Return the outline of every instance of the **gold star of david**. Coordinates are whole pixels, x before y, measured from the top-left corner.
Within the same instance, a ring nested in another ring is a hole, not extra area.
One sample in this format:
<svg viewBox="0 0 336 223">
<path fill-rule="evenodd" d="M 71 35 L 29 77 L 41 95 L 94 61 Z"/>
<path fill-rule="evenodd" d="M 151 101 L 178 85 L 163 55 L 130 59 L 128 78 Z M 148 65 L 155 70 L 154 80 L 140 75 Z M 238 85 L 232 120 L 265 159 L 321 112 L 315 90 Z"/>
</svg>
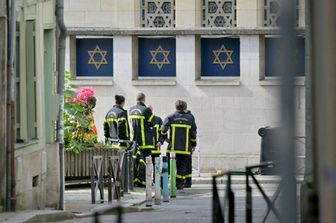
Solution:
<svg viewBox="0 0 336 223">
<path fill-rule="evenodd" d="M 106 59 L 107 51 L 101 50 L 99 46 L 100 45 L 96 45 L 95 49 L 92 51 L 88 51 L 89 56 L 90 56 L 88 63 L 88 64 L 93 65 L 91 64 L 95 65 L 97 71 L 98 70 L 99 70 L 101 66 L 101 65 L 105 64 L 109 64 L 108 63 Z M 101 58 L 100 61 L 96 61 L 94 57 L 95 57 L 96 54 L 100 54 Z"/>
<path fill-rule="evenodd" d="M 224 70 L 227 64 L 233 64 L 232 58 L 231 57 L 233 53 L 233 50 L 227 50 L 223 44 L 222 44 L 219 50 L 213 50 L 213 54 L 215 55 L 215 60 L 214 58 L 213 64 L 219 64 L 221 66 L 222 70 Z M 225 53 L 227 57 L 225 61 L 221 61 L 220 57 L 221 53 Z"/>
<path fill-rule="evenodd" d="M 167 50 L 163 50 L 163 49 L 160 44 L 156 50 L 150 50 L 151 56 L 152 54 L 152 60 L 151 58 L 150 64 L 154 64 L 157 65 L 158 69 L 161 70 L 164 64 L 170 64 L 168 57 L 170 53 L 171 52 Z M 156 57 L 158 56 L 156 55 L 161 53 L 164 57 L 162 61 L 158 61 Z"/>
</svg>

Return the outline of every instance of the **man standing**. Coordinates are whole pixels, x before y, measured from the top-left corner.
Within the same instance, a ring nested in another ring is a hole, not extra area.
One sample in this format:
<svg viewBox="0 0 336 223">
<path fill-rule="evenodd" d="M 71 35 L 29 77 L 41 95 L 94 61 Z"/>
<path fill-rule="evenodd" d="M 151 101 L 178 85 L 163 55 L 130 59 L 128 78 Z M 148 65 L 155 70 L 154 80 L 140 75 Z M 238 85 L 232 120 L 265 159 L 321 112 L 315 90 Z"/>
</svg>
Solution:
<svg viewBox="0 0 336 223">
<path fill-rule="evenodd" d="M 152 133 L 153 137 L 154 135 L 155 145 L 156 145 L 154 149 L 150 152 L 152 152 L 153 159 L 154 161 L 154 157 L 156 157 L 160 156 L 161 152 L 161 146 L 159 145 L 158 144 L 160 137 L 160 130 L 163 122 L 161 118 L 157 116 L 154 116 L 153 121 L 153 126 L 151 127 Z M 151 109 L 152 113 L 153 111 L 153 107 L 150 105 L 146 106 Z"/>
<path fill-rule="evenodd" d="M 131 135 L 132 139 L 137 142 L 139 149 L 137 153 L 137 159 L 136 161 L 138 165 L 137 168 L 137 176 L 135 176 L 134 182 L 139 186 L 145 186 L 146 173 L 145 158 L 151 155 L 151 150 L 155 149 L 155 142 L 154 137 L 152 133 L 151 128 L 153 125 L 154 114 L 152 112 L 145 104 L 145 93 L 139 93 L 136 98 L 137 104 L 130 108 L 129 117 L 131 121 L 132 130 Z"/>
<path fill-rule="evenodd" d="M 125 103 L 125 98 L 121 95 L 115 95 L 115 104 L 112 109 L 109 110 L 105 118 L 104 125 L 104 135 L 106 139 L 110 138 L 114 140 L 128 140 L 130 139 L 129 128 L 128 124 L 127 111 L 123 108 Z M 128 144 L 124 142 L 120 142 L 114 141 L 116 142 L 112 142 L 112 148 L 121 149 L 128 149 Z"/>
<path fill-rule="evenodd" d="M 194 117 L 184 111 L 187 103 L 181 100 L 177 100 L 175 104 L 176 109 L 175 113 L 170 115 L 165 119 L 161 128 L 161 136 L 159 144 L 163 144 L 168 135 L 169 130 L 169 144 L 166 152 L 172 152 L 176 153 L 176 158 L 177 174 L 176 185 L 178 190 L 182 189 L 186 186 L 185 184 L 186 178 L 188 174 L 188 162 L 190 158 L 191 153 L 194 149 L 196 145 L 196 125 Z"/>
</svg>

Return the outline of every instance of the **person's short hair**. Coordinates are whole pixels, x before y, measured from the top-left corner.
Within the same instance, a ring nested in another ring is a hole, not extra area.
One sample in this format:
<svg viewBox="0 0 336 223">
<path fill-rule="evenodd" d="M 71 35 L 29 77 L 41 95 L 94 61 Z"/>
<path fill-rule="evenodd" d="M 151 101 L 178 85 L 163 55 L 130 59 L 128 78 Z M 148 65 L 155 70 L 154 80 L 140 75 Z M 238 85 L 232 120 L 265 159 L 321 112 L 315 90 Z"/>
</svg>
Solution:
<svg viewBox="0 0 336 223">
<path fill-rule="evenodd" d="M 96 97 L 92 96 L 90 96 L 87 100 L 87 106 L 91 106 L 93 109 L 96 105 L 96 101 L 97 101 Z"/>
<path fill-rule="evenodd" d="M 182 100 L 183 110 L 187 110 L 187 104 L 184 100 L 183 102 Z"/>
<path fill-rule="evenodd" d="M 145 101 L 145 94 L 141 92 L 140 93 L 139 92 L 136 98 L 136 99 L 138 102 L 142 102 Z"/>
<path fill-rule="evenodd" d="M 115 102 L 117 105 L 121 105 L 124 101 L 125 103 L 125 99 L 124 96 L 120 95 L 115 95 Z"/>
<path fill-rule="evenodd" d="M 181 100 L 177 100 L 175 103 L 176 110 L 179 111 L 184 111 L 184 103 L 187 104 L 185 102 Z"/>
</svg>

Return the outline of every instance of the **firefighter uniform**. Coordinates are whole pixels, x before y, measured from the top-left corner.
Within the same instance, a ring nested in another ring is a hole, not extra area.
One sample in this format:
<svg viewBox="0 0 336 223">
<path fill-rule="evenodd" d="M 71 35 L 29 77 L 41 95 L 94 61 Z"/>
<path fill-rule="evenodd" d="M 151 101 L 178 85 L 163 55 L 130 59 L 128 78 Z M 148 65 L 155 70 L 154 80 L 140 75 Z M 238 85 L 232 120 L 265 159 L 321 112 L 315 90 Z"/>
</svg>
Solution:
<svg viewBox="0 0 336 223">
<path fill-rule="evenodd" d="M 118 105 L 114 105 L 112 109 L 110 109 L 106 115 L 104 123 L 104 134 L 106 138 L 129 140 L 130 138 L 130 134 L 127 113 L 127 111 L 120 106 Z M 112 148 L 121 149 L 128 149 L 129 145 L 126 143 L 112 142 Z"/>
<path fill-rule="evenodd" d="M 153 121 L 154 126 L 152 128 L 152 133 L 154 137 L 155 143 L 154 143 L 155 145 L 159 142 L 160 138 L 160 133 L 161 127 L 163 122 L 161 118 L 157 116 L 154 116 Z M 152 151 L 152 155 L 153 157 L 157 157 L 160 156 L 161 152 L 161 147 L 159 146 L 155 146 L 155 147 Z"/>
<path fill-rule="evenodd" d="M 145 186 L 146 172 L 146 167 L 145 158 L 151 154 L 151 150 L 155 149 L 155 142 L 154 137 L 152 133 L 151 128 L 153 126 L 154 114 L 151 112 L 150 108 L 146 107 L 144 103 L 138 102 L 135 106 L 131 107 L 129 112 L 129 116 L 131 123 L 132 128 L 131 133 L 132 140 L 137 142 L 139 149 L 137 153 L 136 162 L 137 165 L 136 170 L 137 174 L 135 176 L 134 182 L 139 186 Z"/>
<path fill-rule="evenodd" d="M 196 124 L 193 116 L 182 111 L 178 111 L 173 114 L 169 116 L 165 119 L 161 128 L 161 134 L 160 141 L 163 145 L 164 140 L 168 137 L 168 129 L 170 142 L 167 148 L 168 153 L 172 152 L 176 153 L 176 158 L 177 174 L 176 185 L 178 189 L 184 188 L 186 179 L 191 175 L 188 170 L 188 163 L 190 159 L 191 155 L 191 147 L 196 147 Z"/>
</svg>

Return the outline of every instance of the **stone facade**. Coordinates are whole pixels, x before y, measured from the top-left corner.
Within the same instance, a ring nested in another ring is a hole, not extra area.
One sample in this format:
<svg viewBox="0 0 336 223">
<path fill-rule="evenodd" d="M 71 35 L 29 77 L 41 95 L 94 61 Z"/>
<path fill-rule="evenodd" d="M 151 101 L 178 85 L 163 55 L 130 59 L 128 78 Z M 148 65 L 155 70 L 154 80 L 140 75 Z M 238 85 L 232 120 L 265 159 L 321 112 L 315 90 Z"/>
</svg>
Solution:
<svg viewBox="0 0 336 223">
<path fill-rule="evenodd" d="M 240 77 L 233 77 L 206 78 L 200 76 L 200 39 L 205 36 L 193 35 L 176 35 L 176 77 L 170 78 L 139 78 L 137 73 L 138 69 L 137 36 L 125 35 L 121 36 L 113 35 L 113 50 L 114 62 L 113 77 L 107 78 L 97 78 L 93 77 L 77 78 L 76 83 L 82 86 L 93 86 L 98 97 L 95 117 L 100 139 L 103 139 L 103 120 L 106 113 L 114 103 L 113 96 L 118 93 L 126 96 L 126 109 L 134 104 L 136 94 L 141 91 L 147 95 L 147 102 L 153 105 L 155 114 L 163 118 L 174 111 L 174 103 L 176 99 L 182 99 L 187 101 L 188 107 L 196 117 L 198 128 L 201 168 L 202 172 L 213 171 L 217 169 L 243 168 L 245 165 L 259 163 L 259 157 L 261 140 L 257 132 L 260 127 L 279 125 L 278 114 L 279 100 L 279 81 L 275 78 L 265 78 L 264 71 L 265 56 L 264 51 L 264 35 L 254 34 L 240 35 Z M 137 0 L 125 0 L 130 7 L 124 8 L 120 5 L 118 0 L 109 1 L 110 7 L 102 7 L 104 0 L 97 0 L 95 6 L 87 8 L 82 0 L 66 0 L 66 24 L 70 27 L 84 27 L 88 28 L 94 25 L 119 29 L 141 28 L 141 21 L 138 10 L 141 8 Z M 182 28 L 191 29 L 202 27 L 202 1 L 175 0 L 175 28 Z M 238 0 L 231 2 L 236 2 L 236 25 L 238 29 L 262 27 L 263 0 Z M 297 80 L 296 89 L 297 135 L 304 138 L 305 134 L 305 100 L 304 77 Z M 70 36 L 68 40 L 67 53 L 67 69 L 72 69 L 75 61 L 73 57 L 75 36 Z M 100 18 L 87 22 L 87 15 L 93 13 L 99 18 L 102 12 L 110 15 L 111 20 L 102 22 Z M 304 143 L 298 143 L 301 149 L 299 165 L 302 171 Z M 131 13 L 121 24 L 119 13 Z M 299 22 L 304 26 L 304 13 L 300 12 Z M 73 19 L 75 15 L 83 15 L 80 21 Z"/>
</svg>

